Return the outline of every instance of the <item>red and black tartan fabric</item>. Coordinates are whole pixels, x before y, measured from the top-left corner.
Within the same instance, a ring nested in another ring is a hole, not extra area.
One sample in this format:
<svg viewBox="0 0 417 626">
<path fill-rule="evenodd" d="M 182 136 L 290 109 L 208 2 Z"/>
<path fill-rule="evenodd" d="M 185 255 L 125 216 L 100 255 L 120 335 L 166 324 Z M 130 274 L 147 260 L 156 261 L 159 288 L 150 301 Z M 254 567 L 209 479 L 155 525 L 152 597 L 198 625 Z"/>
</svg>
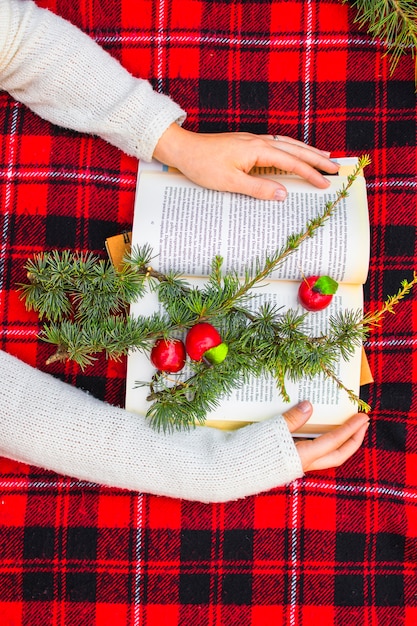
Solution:
<svg viewBox="0 0 417 626">
<path fill-rule="evenodd" d="M 174 626 L 370 625 L 391 626 L 417 624 L 417 362 L 414 354 L 417 326 L 415 293 L 373 332 L 366 346 L 376 383 L 363 391 L 373 408 L 370 427 L 363 448 L 341 468 L 309 474 L 290 485 L 246 500 L 211 506 L 109 489 L 3 460 L 0 466 L 0 625 L 50 626 Z M 223 0 L 42 0 L 41 4 L 77 24 L 135 74 L 150 78 L 157 89 L 170 94 L 188 111 L 187 127 L 202 131 L 239 130 L 287 134 L 342 155 L 371 154 L 372 164 L 367 170 L 371 228 L 372 256 L 366 298 L 368 310 L 381 304 L 416 267 L 416 99 L 412 58 L 405 55 L 392 77 L 383 43 L 374 41 L 354 23 L 355 11 L 338 0 Z M 15 286 L 23 277 L 22 263 L 33 253 L 54 248 L 90 250 L 104 255 L 104 239 L 131 226 L 137 163 L 102 141 L 51 126 L 3 93 L 0 97 L 1 256 L 1 348 L 114 404 L 123 405 L 125 365 L 102 360 L 82 374 L 74 365 L 45 367 L 50 348 L 37 340 L 38 320 L 20 303 Z"/>
</svg>

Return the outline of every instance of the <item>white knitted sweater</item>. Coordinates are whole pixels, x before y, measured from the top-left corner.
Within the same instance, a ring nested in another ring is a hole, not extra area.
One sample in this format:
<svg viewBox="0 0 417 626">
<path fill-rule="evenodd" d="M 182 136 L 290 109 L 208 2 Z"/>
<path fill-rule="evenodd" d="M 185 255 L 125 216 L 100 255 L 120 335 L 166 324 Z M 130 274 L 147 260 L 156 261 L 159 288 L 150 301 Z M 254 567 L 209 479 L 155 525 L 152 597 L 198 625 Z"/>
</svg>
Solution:
<svg viewBox="0 0 417 626">
<path fill-rule="evenodd" d="M 189 432 L 159 433 L 152 429 L 144 417 L 104 403 L 81 391 L 27 365 L 0 350 L 0 455 L 89 481 L 133 490 L 206 502 L 225 501 L 257 493 L 289 482 L 303 473 L 300 460 L 284 419 L 280 416 L 230 433 L 211 428 L 199 427 Z"/>
<path fill-rule="evenodd" d="M 303 474 L 300 459 L 284 419 L 279 417 L 229 433 L 198 426 L 194 431 L 166 435 L 153 431 L 143 416 L 133 414 L 101 402 L 83 392 L 49 376 L 0 351 L 0 455 L 89 481 L 140 491 L 206 502 L 225 501 L 257 493 L 289 482 Z M 157 141 L 166 127 L 174 121 L 180 122 L 184 116 L 183 111 L 167 97 L 154 92 L 146 81 L 134 78 L 89 38 L 67 22 L 25 0 L 0 0 L 0 87 L 50 121 L 66 127 L 99 135 L 128 153 L 144 159 L 150 159 Z"/>
<path fill-rule="evenodd" d="M 150 161 L 157 142 L 162 134 L 171 123 L 184 121 L 185 112 L 167 96 L 156 93 L 147 81 L 135 78 L 89 37 L 74 26 L 50 12 L 39 8 L 32 1 L 18 0 L 0 0 L 0 89 L 7 90 L 15 99 L 24 103 L 43 118 L 67 128 L 99 135 L 128 154 Z"/>
</svg>

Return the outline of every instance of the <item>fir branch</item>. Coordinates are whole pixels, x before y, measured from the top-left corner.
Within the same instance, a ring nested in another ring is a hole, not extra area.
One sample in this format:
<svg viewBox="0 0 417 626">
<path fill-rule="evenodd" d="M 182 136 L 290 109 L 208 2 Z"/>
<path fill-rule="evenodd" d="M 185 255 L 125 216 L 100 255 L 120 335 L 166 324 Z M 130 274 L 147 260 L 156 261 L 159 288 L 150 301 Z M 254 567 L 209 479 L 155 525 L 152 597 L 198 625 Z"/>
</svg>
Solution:
<svg viewBox="0 0 417 626">
<path fill-rule="evenodd" d="M 300 247 L 304 241 L 314 236 L 317 230 L 323 226 L 326 222 L 334 213 L 338 205 L 348 194 L 350 188 L 365 167 L 370 164 L 370 159 L 369 155 L 364 155 L 358 159 L 358 163 L 353 172 L 348 176 L 346 185 L 342 185 L 341 189 L 336 194 L 336 198 L 326 203 L 322 213 L 308 221 L 303 231 L 289 236 L 285 245 L 273 254 L 267 257 L 263 266 L 258 268 L 253 277 L 246 276 L 246 279 L 234 295 L 227 303 L 226 306 L 231 307 L 238 303 L 240 299 L 244 297 L 257 285 L 269 277 L 273 271 L 282 265 L 290 254 Z"/>
<path fill-rule="evenodd" d="M 86 339 L 86 331 L 70 321 L 65 320 L 58 324 L 45 325 L 39 336 L 43 341 L 57 345 L 57 350 L 47 361 L 47 365 L 54 362 L 72 360 L 76 363 L 83 369 L 88 366 L 92 365 L 95 359 L 96 346 Z"/>
<path fill-rule="evenodd" d="M 304 241 L 314 236 L 318 229 L 322 227 L 334 213 L 338 205 L 348 194 L 350 188 L 365 167 L 370 163 L 369 155 L 364 155 L 359 160 L 352 174 L 348 176 L 347 181 L 336 194 L 335 199 L 326 203 L 322 212 L 317 216 L 309 220 L 303 231 L 289 236 L 285 245 L 274 253 L 267 256 L 263 263 L 257 258 L 254 272 L 246 271 L 243 281 L 236 273 L 230 272 L 222 277 L 221 272 L 222 257 L 216 257 L 213 262 L 211 275 L 206 285 L 202 290 L 193 289 L 159 273 L 157 277 L 161 284 L 158 288 L 159 299 L 174 320 L 187 326 L 197 322 L 215 318 L 233 311 L 247 311 L 243 305 L 252 296 L 251 291 L 269 277 L 271 273 L 285 262 L 289 255 L 299 248 Z M 152 277 L 155 271 L 149 267 L 149 273 Z M 252 315 L 247 312 L 249 319 Z M 182 318 L 180 312 L 184 314 Z"/>
<path fill-rule="evenodd" d="M 150 382 L 138 382 L 136 386 L 149 385 L 150 408 L 147 414 L 153 426 L 159 429 L 189 428 L 204 421 L 207 413 L 218 405 L 221 399 L 248 382 L 253 377 L 272 377 L 282 397 L 289 402 L 285 381 L 324 375 L 330 378 L 359 406 L 365 407 L 352 391 L 345 388 L 334 372 L 339 358 L 349 359 L 372 325 L 378 324 L 385 313 L 393 313 L 395 307 L 417 282 L 416 273 L 412 281 L 405 281 L 396 295 L 388 298 L 381 310 L 364 316 L 361 311 L 339 313 L 330 318 L 327 332 L 311 337 L 307 313 L 296 310 L 284 310 L 270 303 L 253 306 L 254 289 L 260 286 L 272 271 L 330 218 L 369 159 L 366 155 L 360 159 L 356 169 L 331 202 L 327 202 L 322 212 L 308 223 L 302 232 L 289 237 L 285 245 L 262 262 L 257 258 L 251 271 L 247 270 L 242 280 L 235 272 L 222 273 L 222 259 L 218 256 L 213 260 L 209 277 L 203 287 L 198 289 L 191 286 L 177 273 L 162 274 L 152 267 L 153 258 L 150 246 L 134 248 L 121 270 L 116 270 L 108 262 L 91 255 L 53 252 L 37 256 L 26 264 L 30 284 L 19 286 L 28 308 L 36 309 L 45 321 L 40 338 L 56 346 L 56 352 L 50 360 L 74 360 L 83 368 L 93 363 L 99 353 L 117 359 L 134 350 L 149 352 L 156 339 L 181 334 L 200 320 L 208 320 L 215 324 L 229 348 L 227 359 L 213 366 L 201 362 L 189 364 L 190 374 L 176 376 L 157 373 Z M 128 316 L 128 304 L 144 295 L 146 288 L 155 291 L 165 312 L 132 318 Z"/>
<path fill-rule="evenodd" d="M 368 332 L 368 326 L 364 320 L 361 310 L 355 311 L 346 310 L 348 311 L 341 311 L 329 318 L 329 330 L 331 341 L 338 349 L 343 359 L 348 360 L 352 355 L 356 347 L 361 345 L 363 341 L 366 337 Z"/>
<path fill-rule="evenodd" d="M 118 272 L 108 260 L 103 260 L 91 254 L 73 253 L 69 251 L 58 252 L 54 251 L 37 255 L 25 263 L 29 284 L 18 285 L 29 310 L 36 310 L 41 318 L 56 322 L 74 315 L 81 321 L 93 318 L 101 318 L 119 313 L 126 313 L 128 303 L 144 295 L 146 278 L 128 263 Z"/>
<path fill-rule="evenodd" d="M 378 38 L 385 41 L 390 55 L 390 70 L 392 75 L 400 59 L 406 52 L 410 52 L 413 59 L 415 58 L 415 81 L 417 85 L 417 6 L 415 0 L 350 0 L 350 4 L 359 12 L 355 20 L 361 27 L 366 26 L 369 33 L 374 39 Z"/>
<path fill-rule="evenodd" d="M 368 413 L 371 409 L 370 405 L 363 400 L 356 396 L 356 394 L 350 389 L 345 386 L 338 378 L 330 368 L 323 367 L 323 371 L 324 375 L 331 379 L 337 386 L 341 390 L 346 393 L 352 402 L 358 406 L 358 410 L 362 412 Z"/>
<path fill-rule="evenodd" d="M 176 428 L 188 429 L 192 428 L 198 423 L 203 424 L 206 418 L 207 413 L 218 407 L 221 399 L 228 396 L 231 392 L 245 384 L 252 369 L 250 365 L 251 358 L 242 361 L 238 352 L 233 353 L 233 349 L 229 348 L 228 358 L 216 367 L 209 366 L 203 362 L 191 364 L 192 374 L 186 381 L 175 381 L 172 386 L 172 374 L 168 375 L 159 372 L 154 378 L 151 385 L 151 392 L 147 399 L 152 402 L 147 414 L 153 427 L 159 430 L 170 431 Z M 136 384 L 141 387 L 141 382 Z"/>
<path fill-rule="evenodd" d="M 92 364 L 97 354 L 104 352 L 107 358 L 119 359 L 133 351 L 137 350 L 148 352 L 156 339 L 167 334 L 173 328 L 170 319 L 164 314 L 156 313 L 148 317 L 137 317 L 113 316 L 93 319 L 91 324 L 76 320 L 65 320 L 58 323 L 45 324 L 39 336 L 44 341 L 57 346 L 57 354 L 52 356 L 49 362 L 72 360 L 78 364 L 82 369 Z"/>
<path fill-rule="evenodd" d="M 388 296 L 383 305 L 379 310 L 373 311 L 365 315 L 363 319 L 359 323 L 366 331 L 373 326 L 378 326 L 381 322 L 386 313 L 395 314 L 395 307 L 401 300 L 409 294 L 412 289 L 417 283 L 417 273 L 415 270 L 413 274 L 413 279 L 409 281 L 405 279 L 401 282 L 401 286 L 396 294 Z"/>
</svg>

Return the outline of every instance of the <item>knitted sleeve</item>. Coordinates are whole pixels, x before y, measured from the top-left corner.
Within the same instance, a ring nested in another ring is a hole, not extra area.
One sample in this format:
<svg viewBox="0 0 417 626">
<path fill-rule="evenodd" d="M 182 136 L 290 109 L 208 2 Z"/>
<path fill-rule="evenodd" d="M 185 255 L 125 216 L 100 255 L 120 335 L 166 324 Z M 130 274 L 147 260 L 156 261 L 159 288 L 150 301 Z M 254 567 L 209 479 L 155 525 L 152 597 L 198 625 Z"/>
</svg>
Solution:
<svg viewBox="0 0 417 626">
<path fill-rule="evenodd" d="M 0 88 L 9 92 L 16 100 L 21 101 L 42 117 L 57 125 L 83 132 L 97 134 L 128 154 L 150 161 L 157 142 L 164 131 L 173 122 L 181 123 L 185 117 L 183 110 L 166 96 L 156 93 L 147 81 L 135 78 L 89 37 L 74 26 L 50 12 L 37 6 L 30 0 L 0 0 Z"/>
<path fill-rule="evenodd" d="M 300 458 L 284 420 L 281 416 L 231 432 L 225 432 L 213 428 L 199 427 L 189 432 L 159 433 L 152 429 L 144 417 L 104 403 L 81 391 L 27 365 L 9 354 L 0 351 L 0 367 L 2 378 L 0 389 L 0 455 L 88 481 L 143 492 L 205 502 L 221 502 L 252 495 L 289 482 L 303 474 Z"/>
</svg>

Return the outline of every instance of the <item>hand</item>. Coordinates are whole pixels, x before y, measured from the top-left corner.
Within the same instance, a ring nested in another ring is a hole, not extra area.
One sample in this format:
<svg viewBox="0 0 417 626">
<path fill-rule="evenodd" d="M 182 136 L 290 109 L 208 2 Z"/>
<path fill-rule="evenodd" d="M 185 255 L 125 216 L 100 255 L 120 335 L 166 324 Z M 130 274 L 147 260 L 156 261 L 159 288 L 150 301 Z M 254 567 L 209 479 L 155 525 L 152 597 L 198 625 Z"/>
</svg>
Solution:
<svg viewBox="0 0 417 626">
<path fill-rule="evenodd" d="M 342 425 L 329 432 L 314 439 L 295 441 L 304 472 L 340 466 L 358 450 L 362 443 L 369 424 L 369 417 L 363 413 L 357 413 L 350 418 Z M 307 421 L 313 411 L 310 402 L 302 402 L 283 414 L 290 432 L 295 432 Z"/>
<path fill-rule="evenodd" d="M 191 180 L 204 187 L 224 191 L 239 192 L 259 199 L 284 200 L 287 194 L 285 187 L 277 181 L 248 174 L 254 166 L 268 167 L 272 166 L 298 175 L 320 188 L 327 188 L 330 183 L 317 169 L 333 174 L 338 171 L 338 166 L 328 158 L 330 153 L 325 152 L 288 137 L 266 135 L 262 136 L 246 133 L 201 134 L 188 131 L 174 123 L 162 135 L 154 152 L 154 158 L 167 165 L 175 167 Z"/>
</svg>

